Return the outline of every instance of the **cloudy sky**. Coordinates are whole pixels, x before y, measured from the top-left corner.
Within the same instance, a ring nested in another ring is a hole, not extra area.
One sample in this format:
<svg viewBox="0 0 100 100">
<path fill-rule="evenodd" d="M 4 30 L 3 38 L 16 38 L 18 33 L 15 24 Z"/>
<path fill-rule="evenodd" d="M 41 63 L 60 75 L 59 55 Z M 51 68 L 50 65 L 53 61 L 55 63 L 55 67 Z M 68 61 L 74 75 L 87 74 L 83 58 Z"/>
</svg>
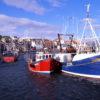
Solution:
<svg viewBox="0 0 100 100">
<path fill-rule="evenodd" d="M 43 37 L 48 38 L 55 38 L 57 35 L 57 33 L 73 33 L 76 35 L 80 35 L 80 34 L 82 31 L 82 27 L 81 27 L 83 22 L 82 20 L 86 15 L 86 9 L 85 5 L 89 2 L 91 4 L 90 13 L 92 14 L 90 14 L 93 19 L 93 24 L 96 30 L 97 33 L 100 27 L 99 22 L 100 24 L 100 8 L 99 3 L 100 5 L 100 0 L 0 0 L 0 34 L 5 35 L 15 36 L 24 37 L 35 37 L 39 38 Z"/>
</svg>

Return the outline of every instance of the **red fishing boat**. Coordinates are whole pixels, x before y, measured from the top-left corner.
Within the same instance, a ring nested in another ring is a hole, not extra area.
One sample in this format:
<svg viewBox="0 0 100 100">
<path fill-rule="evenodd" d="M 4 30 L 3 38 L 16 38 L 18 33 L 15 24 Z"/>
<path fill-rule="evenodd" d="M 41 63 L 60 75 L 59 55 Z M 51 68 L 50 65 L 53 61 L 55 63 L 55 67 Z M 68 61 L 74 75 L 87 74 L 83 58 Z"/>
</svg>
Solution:
<svg viewBox="0 0 100 100">
<path fill-rule="evenodd" d="M 4 62 L 9 63 L 17 61 L 17 55 L 16 55 L 11 52 L 5 52 L 7 53 L 3 53 L 2 60 Z"/>
<path fill-rule="evenodd" d="M 71 34 L 67 35 L 71 37 L 70 46 L 69 48 L 67 45 L 66 49 L 69 49 L 65 51 L 67 52 L 63 52 L 63 48 L 61 42 L 61 36 L 59 36 L 64 34 L 58 34 L 58 42 L 59 42 L 57 46 L 59 45 L 60 47 L 58 50 L 56 46 L 56 48 L 52 48 L 50 49 L 51 46 L 45 46 L 46 44 L 42 39 L 42 44 L 37 43 L 39 44 L 39 46 L 35 43 L 37 42 L 32 42 L 31 46 L 33 46 L 31 47 L 36 49 L 32 49 L 30 53 L 30 58 L 29 56 L 28 64 L 29 70 L 33 72 L 46 73 L 57 72 L 61 70 L 62 66 L 63 65 L 64 65 L 71 62 L 72 60 L 73 53 L 70 52 L 74 52 L 76 51 L 72 48 L 71 47 L 72 43 L 73 35 L 69 35 Z M 49 44 L 48 42 L 47 44 Z"/>
<path fill-rule="evenodd" d="M 30 71 L 34 72 L 45 73 L 59 72 L 60 72 L 62 64 L 57 60 L 53 58 L 53 54 L 48 54 L 50 53 L 46 54 L 42 52 L 36 52 L 38 53 L 34 54 L 33 59 L 31 56 L 31 58 L 28 62 L 28 66 Z"/>
</svg>

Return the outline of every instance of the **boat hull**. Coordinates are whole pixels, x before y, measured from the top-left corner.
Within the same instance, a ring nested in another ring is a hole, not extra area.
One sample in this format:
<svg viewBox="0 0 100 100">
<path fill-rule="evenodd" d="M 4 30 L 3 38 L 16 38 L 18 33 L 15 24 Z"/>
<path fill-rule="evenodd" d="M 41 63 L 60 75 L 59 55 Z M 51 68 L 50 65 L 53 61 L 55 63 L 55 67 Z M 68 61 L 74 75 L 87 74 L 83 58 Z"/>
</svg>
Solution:
<svg viewBox="0 0 100 100">
<path fill-rule="evenodd" d="M 52 58 L 47 58 L 49 59 L 42 60 L 38 62 L 32 63 L 28 62 L 28 66 L 30 71 L 32 72 L 45 73 L 59 72 L 61 71 L 61 67 L 62 65 L 59 61 L 55 60 Z"/>
<path fill-rule="evenodd" d="M 69 66 L 63 66 L 62 69 L 63 74 L 66 74 L 78 76 L 89 78 L 99 78 L 100 80 L 100 65 L 99 67 L 100 63 L 99 61 L 97 62 L 95 62 L 81 65 L 74 65 L 67 67 Z"/>
<path fill-rule="evenodd" d="M 89 54 L 85 55 L 87 54 L 82 54 L 76 55 L 76 56 L 73 60 L 73 64 L 70 66 L 62 66 L 62 72 L 73 75 L 85 77 L 94 78 L 99 78 L 100 80 L 100 69 L 99 71 L 100 67 L 99 68 L 100 64 L 100 55 L 98 52 L 97 54 L 95 53 L 93 54 Z"/>
<path fill-rule="evenodd" d="M 2 58 L 3 62 L 9 63 L 14 62 L 18 59 L 14 56 L 5 56 Z"/>
<path fill-rule="evenodd" d="M 75 65 L 88 64 L 89 63 L 96 62 L 100 61 L 100 53 L 96 53 L 98 54 L 94 53 L 92 54 L 81 54 L 75 55 L 72 62 L 74 66 Z"/>
</svg>

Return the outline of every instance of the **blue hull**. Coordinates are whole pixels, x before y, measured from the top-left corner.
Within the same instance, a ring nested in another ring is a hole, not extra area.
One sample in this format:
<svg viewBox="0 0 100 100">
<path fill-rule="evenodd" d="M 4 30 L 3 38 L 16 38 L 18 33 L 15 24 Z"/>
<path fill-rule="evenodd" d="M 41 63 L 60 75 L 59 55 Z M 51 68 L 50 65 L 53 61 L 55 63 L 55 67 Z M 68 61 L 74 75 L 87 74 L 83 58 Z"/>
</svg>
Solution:
<svg viewBox="0 0 100 100">
<path fill-rule="evenodd" d="M 77 61 L 73 61 L 72 64 L 75 65 L 87 64 L 92 62 L 97 59 L 100 59 L 100 55 L 96 56 L 82 60 Z"/>
<path fill-rule="evenodd" d="M 63 66 L 62 69 L 63 72 L 68 73 L 75 75 L 84 76 L 94 78 L 100 78 L 100 60 L 100 56 L 97 56 L 83 60 L 75 62 L 72 63 L 75 63 L 71 66 Z M 97 61 L 96 62 L 97 57 L 99 60 Z"/>
<path fill-rule="evenodd" d="M 86 74 L 91 75 L 89 74 L 94 75 L 100 75 L 100 62 L 94 62 L 96 63 L 92 63 L 84 65 L 81 65 L 77 66 L 79 65 L 75 66 L 74 65 L 72 66 L 68 66 L 70 67 L 64 66 L 62 68 L 63 71 L 67 71 L 81 74 Z"/>
</svg>

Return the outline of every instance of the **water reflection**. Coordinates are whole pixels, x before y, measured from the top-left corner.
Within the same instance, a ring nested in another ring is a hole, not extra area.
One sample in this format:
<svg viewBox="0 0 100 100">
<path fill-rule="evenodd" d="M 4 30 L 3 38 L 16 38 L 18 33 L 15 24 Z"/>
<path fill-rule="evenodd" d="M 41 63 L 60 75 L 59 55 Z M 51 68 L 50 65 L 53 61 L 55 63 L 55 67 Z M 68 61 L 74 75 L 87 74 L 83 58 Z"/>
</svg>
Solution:
<svg viewBox="0 0 100 100">
<path fill-rule="evenodd" d="M 8 64 L 4 63 L 0 63 L 0 100 L 92 100 L 90 99 L 95 100 L 99 98 L 100 88 L 100 84 L 94 83 L 86 80 L 82 78 L 79 78 L 66 75 L 60 74 L 56 74 L 48 75 L 32 73 L 28 70 L 27 64 L 24 59 L 23 55 L 22 54 L 19 58 L 19 60 L 15 63 Z"/>
</svg>

